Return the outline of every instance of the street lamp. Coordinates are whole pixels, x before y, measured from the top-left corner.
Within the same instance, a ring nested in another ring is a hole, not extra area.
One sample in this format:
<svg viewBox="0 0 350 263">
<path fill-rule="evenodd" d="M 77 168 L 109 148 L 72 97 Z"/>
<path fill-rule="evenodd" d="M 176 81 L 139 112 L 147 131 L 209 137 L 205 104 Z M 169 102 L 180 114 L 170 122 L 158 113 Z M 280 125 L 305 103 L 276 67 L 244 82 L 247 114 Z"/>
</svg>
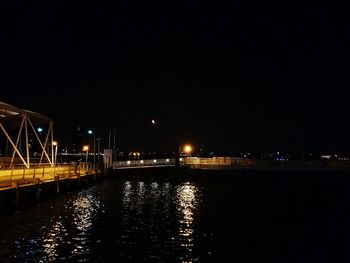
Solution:
<svg viewBox="0 0 350 263">
<path fill-rule="evenodd" d="M 52 144 L 55 148 L 55 152 L 53 160 L 54 165 L 56 165 L 57 159 L 58 144 L 57 141 L 52 141 Z"/>
<path fill-rule="evenodd" d="M 92 130 L 88 130 L 88 134 L 89 134 L 91 135 L 92 133 L 94 140 L 93 148 L 94 152 L 93 166 L 95 169 L 96 157 L 96 152 L 95 150 L 96 146 L 95 148 L 96 143 L 95 132 Z"/>
<path fill-rule="evenodd" d="M 187 144 L 183 146 L 185 147 L 183 148 L 185 153 L 185 157 L 189 157 L 189 156 L 193 149 L 191 145 Z M 187 158 L 184 159 L 184 164 L 187 164 Z"/>
<path fill-rule="evenodd" d="M 83 147 L 83 151 L 86 151 L 86 164 L 88 161 L 88 154 L 89 146 L 88 145 L 84 145 Z"/>
<path fill-rule="evenodd" d="M 184 151 L 188 156 L 192 151 L 192 146 L 190 145 L 185 145 L 184 147 Z"/>
<path fill-rule="evenodd" d="M 100 143 L 102 139 L 103 138 L 99 137 L 96 139 L 98 143 L 97 150 L 98 154 L 97 158 L 99 161 L 100 157 Z"/>
</svg>

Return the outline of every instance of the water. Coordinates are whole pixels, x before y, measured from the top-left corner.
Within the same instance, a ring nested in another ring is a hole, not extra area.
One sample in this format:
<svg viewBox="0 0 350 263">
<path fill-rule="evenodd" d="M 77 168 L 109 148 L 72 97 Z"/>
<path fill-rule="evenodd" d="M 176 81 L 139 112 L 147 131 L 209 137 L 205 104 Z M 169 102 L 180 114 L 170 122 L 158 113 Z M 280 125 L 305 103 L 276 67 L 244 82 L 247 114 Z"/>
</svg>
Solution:
<svg viewBox="0 0 350 263">
<path fill-rule="evenodd" d="M 14 214 L 0 218 L 0 262 L 138 262 L 345 262 L 349 262 L 350 229 L 349 204 L 350 199 L 349 182 L 347 175 L 313 174 L 299 174 L 211 175 L 197 175 L 179 178 L 165 174 L 151 176 L 144 175 L 125 177 L 106 181 L 78 192 L 69 193 Z"/>
</svg>

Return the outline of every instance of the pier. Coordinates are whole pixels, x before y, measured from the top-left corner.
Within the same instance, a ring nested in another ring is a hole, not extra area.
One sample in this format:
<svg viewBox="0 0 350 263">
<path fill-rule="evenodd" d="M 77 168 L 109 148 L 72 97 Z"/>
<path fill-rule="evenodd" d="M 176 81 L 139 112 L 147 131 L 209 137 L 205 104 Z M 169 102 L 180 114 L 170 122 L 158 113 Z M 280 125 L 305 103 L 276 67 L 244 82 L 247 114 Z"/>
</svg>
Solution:
<svg viewBox="0 0 350 263">
<path fill-rule="evenodd" d="M 95 181 L 101 177 L 101 169 L 97 168 L 94 163 L 87 162 L 81 162 L 57 163 L 57 143 L 54 139 L 53 130 L 53 120 L 46 116 L 38 113 L 18 108 L 0 101 L 0 126 L 1 142 L 3 146 L 3 152 L 0 158 L 0 207 L 7 208 L 11 210 L 20 208 L 22 204 L 30 202 L 39 203 L 42 198 L 57 195 L 62 191 L 68 191 L 86 182 Z"/>
<path fill-rule="evenodd" d="M 93 169 L 92 164 L 81 164 L 79 165 L 66 165 L 51 167 L 46 167 L 24 168 L 20 169 L 16 168 L 12 169 L 4 169 L 0 170 L 0 207 L 6 210 L 16 210 L 24 206 L 29 203 L 35 204 L 40 202 L 45 199 L 59 195 L 60 193 L 70 191 L 79 188 L 80 186 L 89 184 L 101 179 L 102 175 L 100 170 Z"/>
</svg>

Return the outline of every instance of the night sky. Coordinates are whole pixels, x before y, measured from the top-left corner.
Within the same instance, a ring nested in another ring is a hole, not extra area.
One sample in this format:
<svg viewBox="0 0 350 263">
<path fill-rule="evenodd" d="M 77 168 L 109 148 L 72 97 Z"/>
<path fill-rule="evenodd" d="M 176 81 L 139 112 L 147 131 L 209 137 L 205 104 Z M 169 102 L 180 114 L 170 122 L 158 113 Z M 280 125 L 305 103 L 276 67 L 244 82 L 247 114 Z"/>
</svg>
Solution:
<svg viewBox="0 0 350 263">
<path fill-rule="evenodd" d="M 203 145 L 207 151 L 260 152 L 320 152 L 324 153 L 349 152 L 350 142 L 348 94 L 350 66 L 350 21 L 345 6 L 268 4 L 264 1 L 255 2 L 154 1 L 117 1 L 101 2 L 51 1 L 32 4 L 27 1 L 1 9 L 1 14 L 0 101 L 44 114 L 54 119 L 56 137 L 66 144 L 70 143 L 73 129 L 80 125 L 83 129 L 92 128 L 106 143 L 108 130 L 111 125 L 117 129 L 117 144 L 121 149 L 140 150 L 175 150 L 177 143 L 190 142 L 197 146 Z M 156 120 L 155 127 L 151 122 L 152 118 Z"/>
</svg>

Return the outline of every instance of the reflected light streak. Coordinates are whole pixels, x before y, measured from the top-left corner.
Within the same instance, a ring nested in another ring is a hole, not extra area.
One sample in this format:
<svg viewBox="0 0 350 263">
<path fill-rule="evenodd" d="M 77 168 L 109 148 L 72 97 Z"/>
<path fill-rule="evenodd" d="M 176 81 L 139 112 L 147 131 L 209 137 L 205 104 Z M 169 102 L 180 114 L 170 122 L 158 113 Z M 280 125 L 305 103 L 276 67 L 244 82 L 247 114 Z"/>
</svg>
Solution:
<svg viewBox="0 0 350 263">
<path fill-rule="evenodd" d="M 159 188 L 159 184 L 156 182 L 152 182 L 150 186 L 151 186 L 151 195 L 153 196 L 154 200 L 158 200 L 159 197 L 161 193 Z"/>
<path fill-rule="evenodd" d="M 88 232 L 91 228 L 93 221 L 92 223 L 93 218 L 97 215 L 100 207 L 100 200 L 94 197 L 91 193 L 86 193 L 78 196 L 73 202 L 73 221 L 78 231 L 75 237 L 71 238 L 75 241 L 74 244 L 75 244 L 72 250 L 72 255 L 77 255 L 88 254 L 90 250 L 87 244 L 87 236 Z"/>
<path fill-rule="evenodd" d="M 144 182 L 139 182 L 138 185 L 138 196 L 143 197 L 144 197 L 145 192 L 146 190 Z"/>
<path fill-rule="evenodd" d="M 136 200 L 137 212 L 138 214 L 142 214 L 143 208 L 143 206 L 145 202 L 145 198 L 146 190 L 145 184 L 144 182 L 140 182 L 138 183 L 137 196 L 137 202 Z"/>
<path fill-rule="evenodd" d="M 90 249 L 88 245 L 88 234 L 93 222 L 93 220 L 97 215 L 101 206 L 99 198 L 94 193 L 93 189 L 80 193 L 70 202 L 65 205 L 67 212 L 71 216 L 63 218 L 59 217 L 50 219 L 51 224 L 43 234 L 42 237 L 42 247 L 43 255 L 40 262 L 50 262 L 59 260 L 72 259 L 76 258 L 78 256 L 87 255 L 90 253 Z M 64 244 L 70 252 L 69 256 L 65 257 L 62 254 L 62 250 L 61 246 Z M 74 229 L 70 227 L 74 225 Z"/>
<path fill-rule="evenodd" d="M 66 229 L 62 223 L 61 218 L 58 218 L 59 221 L 54 222 L 50 229 L 43 238 L 43 242 L 42 247 L 43 247 L 43 251 L 45 254 L 44 259 L 47 261 L 57 260 L 59 255 L 58 252 L 58 246 L 63 242 L 64 238 L 64 236 L 68 234 Z"/>
<path fill-rule="evenodd" d="M 79 231 L 84 232 L 90 228 L 91 224 L 91 216 L 93 208 L 92 207 L 90 200 L 86 197 L 80 197 L 75 200 L 73 204 L 74 208 L 74 214 L 75 214 L 74 218 L 74 222 L 76 226 Z"/>
<path fill-rule="evenodd" d="M 124 206 L 129 206 L 127 205 L 131 202 L 132 190 L 132 185 L 130 181 L 126 181 L 124 186 L 123 193 L 123 202 Z"/>
<path fill-rule="evenodd" d="M 177 208 L 181 213 L 182 217 L 179 218 L 180 227 L 179 229 L 179 233 L 181 244 L 180 244 L 184 251 L 183 255 L 179 258 L 183 262 L 192 262 L 197 260 L 197 258 L 192 258 L 191 253 L 194 245 L 193 240 L 194 227 L 193 229 L 194 213 L 198 206 L 198 198 L 195 196 L 198 191 L 197 187 L 188 182 L 176 188 L 177 193 Z"/>
</svg>

